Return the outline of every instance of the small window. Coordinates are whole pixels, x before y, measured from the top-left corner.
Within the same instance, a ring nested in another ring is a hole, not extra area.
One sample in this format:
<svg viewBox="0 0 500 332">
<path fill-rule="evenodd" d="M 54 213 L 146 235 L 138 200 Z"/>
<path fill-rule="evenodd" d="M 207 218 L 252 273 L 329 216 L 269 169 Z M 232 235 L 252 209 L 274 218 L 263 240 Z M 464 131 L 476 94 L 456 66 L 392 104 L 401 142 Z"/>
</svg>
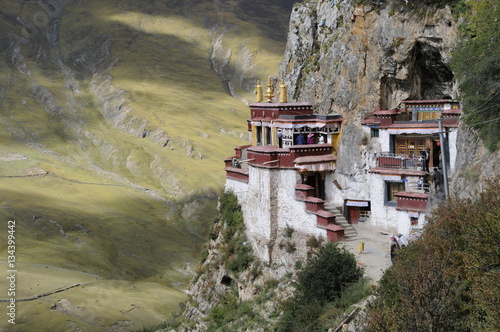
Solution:
<svg viewBox="0 0 500 332">
<path fill-rule="evenodd" d="M 379 137 L 379 128 L 371 128 L 371 137 Z"/>
<path fill-rule="evenodd" d="M 365 222 L 369 219 L 370 215 L 370 210 L 360 209 L 359 212 L 359 221 L 361 222 Z"/>
<path fill-rule="evenodd" d="M 262 145 L 262 127 L 260 126 L 256 126 L 256 138 L 257 144 L 258 146 Z"/>
<path fill-rule="evenodd" d="M 387 181 L 386 184 L 386 202 L 390 205 L 395 205 L 396 203 L 396 199 L 397 199 L 395 195 L 397 193 L 405 190 L 405 183 L 403 182 L 391 182 Z"/>
</svg>

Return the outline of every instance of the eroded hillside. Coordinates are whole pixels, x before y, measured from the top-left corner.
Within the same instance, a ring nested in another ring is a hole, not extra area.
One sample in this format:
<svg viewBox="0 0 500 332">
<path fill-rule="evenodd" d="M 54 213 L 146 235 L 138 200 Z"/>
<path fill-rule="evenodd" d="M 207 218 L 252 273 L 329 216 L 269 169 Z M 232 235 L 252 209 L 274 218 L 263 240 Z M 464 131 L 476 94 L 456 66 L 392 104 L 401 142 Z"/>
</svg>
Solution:
<svg viewBox="0 0 500 332">
<path fill-rule="evenodd" d="M 223 159 L 232 153 L 232 147 L 243 143 L 247 136 L 244 119 L 248 116 L 244 101 L 252 97 L 254 80 L 275 73 L 284 49 L 291 2 L 283 1 L 270 5 L 260 1 L 245 4 L 231 1 L 183 1 L 53 0 L 27 1 L 3 0 L 0 4 L 0 176 L 2 237 L 8 220 L 17 220 L 18 299 L 36 298 L 18 305 L 16 326 L 0 326 L 25 331 L 62 330 L 132 330 L 162 321 L 185 296 L 184 292 L 208 222 L 216 212 L 216 194 L 223 185 Z M 53 295 L 37 296 L 77 284 L 81 285 Z M 2 261 L 7 257 L 6 246 L 1 242 Z M 1 300 L 7 295 L 2 282 Z"/>
</svg>

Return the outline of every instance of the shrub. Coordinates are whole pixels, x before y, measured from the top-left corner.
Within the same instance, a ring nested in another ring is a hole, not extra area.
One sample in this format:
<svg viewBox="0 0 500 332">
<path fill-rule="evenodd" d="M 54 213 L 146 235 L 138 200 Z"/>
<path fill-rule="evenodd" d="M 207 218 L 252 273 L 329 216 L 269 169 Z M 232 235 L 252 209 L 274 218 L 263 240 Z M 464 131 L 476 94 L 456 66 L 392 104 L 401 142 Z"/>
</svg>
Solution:
<svg viewBox="0 0 500 332">
<path fill-rule="evenodd" d="M 306 245 L 311 248 L 319 248 L 324 241 L 324 238 L 322 237 L 318 237 L 320 238 L 313 236 L 309 236 L 306 241 Z"/>
<path fill-rule="evenodd" d="M 328 243 L 316 253 L 312 253 L 303 269 L 297 273 L 298 279 L 296 293 L 294 297 L 284 302 L 282 309 L 283 313 L 276 327 L 276 331 L 320 331 L 325 330 L 320 319 L 324 314 L 328 322 L 332 316 L 339 315 L 346 304 L 359 299 L 358 295 L 350 297 L 343 294 L 356 288 L 350 285 L 357 282 L 363 276 L 363 270 L 357 264 L 354 256 L 334 243 Z M 333 302 L 341 297 L 345 299 L 338 303 Z M 326 306 L 330 303 L 334 303 L 330 306 Z"/>
<path fill-rule="evenodd" d="M 312 256 L 308 261 L 306 266 L 298 275 L 298 279 L 300 287 L 299 291 L 301 292 L 303 296 L 319 303 L 323 303 L 332 301 L 339 297 L 343 290 L 348 287 L 351 283 L 355 282 L 361 278 L 363 274 L 363 270 L 357 264 L 355 257 L 345 249 L 340 247 L 336 243 L 329 242 L 319 250 L 317 254 Z"/>
<path fill-rule="evenodd" d="M 471 6 L 470 15 L 466 17 L 465 23 L 461 27 L 463 37 L 453 54 L 452 67 L 458 79 L 459 88 L 463 102 L 462 108 L 465 122 L 477 130 L 488 148 L 493 151 L 500 147 L 500 119 L 499 115 L 500 109 L 500 61 L 498 55 L 500 51 L 500 43 L 498 42 L 499 30 L 498 18 L 500 14 L 500 5 L 498 1 L 479 0 L 467 2 L 467 6 Z"/>
<path fill-rule="evenodd" d="M 228 192 L 222 194 L 220 198 L 220 205 L 221 217 L 223 221 L 227 223 L 228 226 L 243 226 L 243 217 L 240 206 L 238 202 L 237 197 L 234 193 Z"/>
<path fill-rule="evenodd" d="M 393 267 L 385 272 L 380 282 L 378 297 L 372 304 L 368 313 L 369 323 L 367 331 L 493 331 L 499 329 L 500 315 L 499 311 L 500 301 L 499 277 L 500 273 L 500 205 L 500 179 L 498 176 L 476 200 L 452 198 L 440 206 L 431 217 L 422 237 L 401 251 Z"/>
<path fill-rule="evenodd" d="M 291 238 L 294 232 L 295 231 L 293 227 L 290 227 L 287 223 L 287 225 L 284 232 L 284 237 L 289 238 Z"/>
</svg>

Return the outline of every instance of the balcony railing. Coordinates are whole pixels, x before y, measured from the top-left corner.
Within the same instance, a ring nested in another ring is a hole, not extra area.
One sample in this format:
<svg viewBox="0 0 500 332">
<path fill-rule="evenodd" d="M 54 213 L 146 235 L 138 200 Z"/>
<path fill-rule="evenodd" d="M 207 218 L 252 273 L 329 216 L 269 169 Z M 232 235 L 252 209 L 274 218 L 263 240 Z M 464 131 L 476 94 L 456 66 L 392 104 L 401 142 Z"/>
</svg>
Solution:
<svg viewBox="0 0 500 332">
<path fill-rule="evenodd" d="M 422 170 L 423 159 L 419 157 L 413 157 L 391 153 L 385 152 L 377 153 L 377 167 L 382 168 L 399 169 Z"/>
</svg>

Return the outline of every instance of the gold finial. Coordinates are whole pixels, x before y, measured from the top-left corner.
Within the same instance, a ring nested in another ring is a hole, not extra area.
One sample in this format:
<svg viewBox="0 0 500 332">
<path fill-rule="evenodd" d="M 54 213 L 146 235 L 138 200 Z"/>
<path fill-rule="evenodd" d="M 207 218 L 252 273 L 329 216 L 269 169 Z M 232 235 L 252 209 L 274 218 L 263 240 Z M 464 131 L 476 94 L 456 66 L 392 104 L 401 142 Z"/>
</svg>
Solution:
<svg viewBox="0 0 500 332">
<path fill-rule="evenodd" d="M 284 83 L 284 80 L 281 80 L 280 89 L 279 102 L 282 103 L 287 103 L 287 91 L 286 87 Z"/>
<path fill-rule="evenodd" d="M 272 102 L 272 98 L 274 97 L 273 91 L 272 90 L 271 77 L 268 78 L 267 92 L 265 96 L 267 98 L 267 102 Z"/>
<path fill-rule="evenodd" d="M 258 103 L 262 102 L 263 100 L 263 92 L 262 87 L 260 83 L 260 80 L 257 80 L 256 89 L 256 98 Z"/>
</svg>

